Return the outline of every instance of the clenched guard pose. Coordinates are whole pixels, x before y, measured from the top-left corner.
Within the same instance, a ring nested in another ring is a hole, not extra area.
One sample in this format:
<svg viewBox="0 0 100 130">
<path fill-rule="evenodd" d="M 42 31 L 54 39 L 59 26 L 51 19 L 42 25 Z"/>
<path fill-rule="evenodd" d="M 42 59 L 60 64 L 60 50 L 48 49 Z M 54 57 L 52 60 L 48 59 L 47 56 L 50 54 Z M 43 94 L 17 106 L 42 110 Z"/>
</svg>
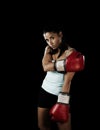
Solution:
<svg viewBox="0 0 100 130">
<path fill-rule="evenodd" d="M 43 37 L 48 45 L 45 47 L 44 54 L 42 61 L 43 70 L 47 73 L 46 74 L 42 84 L 41 87 L 39 94 L 38 111 L 38 126 L 40 129 L 41 130 L 53 130 L 51 127 L 51 123 L 53 122 L 57 124 L 59 130 L 71 130 L 71 122 L 70 103 L 70 92 L 71 82 L 74 76 L 78 71 L 82 71 L 84 68 L 85 62 L 84 58 L 85 58 L 83 54 L 75 49 L 69 46 L 65 40 L 64 42 L 63 32 L 60 27 L 61 26 L 54 25 L 56 26 L 51 25 L 44 28 L 43 33 Z"/>
</svg>

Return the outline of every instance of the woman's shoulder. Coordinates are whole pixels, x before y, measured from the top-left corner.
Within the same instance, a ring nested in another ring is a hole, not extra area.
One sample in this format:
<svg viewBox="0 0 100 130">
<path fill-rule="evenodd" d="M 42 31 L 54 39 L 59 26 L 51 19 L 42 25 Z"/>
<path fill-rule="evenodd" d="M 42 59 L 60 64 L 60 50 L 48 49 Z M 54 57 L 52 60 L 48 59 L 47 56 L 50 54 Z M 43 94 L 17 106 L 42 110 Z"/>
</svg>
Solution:
<svg viewBox="0 0 100 130">
<path fill-rule="evenodd" d="M 68 57 L 72 52 L 76 50 L 75 48 L 70 47 L 69 46 L 67 50 L 65 50 L 66 57 L 67 56 Z"/>
</svg>

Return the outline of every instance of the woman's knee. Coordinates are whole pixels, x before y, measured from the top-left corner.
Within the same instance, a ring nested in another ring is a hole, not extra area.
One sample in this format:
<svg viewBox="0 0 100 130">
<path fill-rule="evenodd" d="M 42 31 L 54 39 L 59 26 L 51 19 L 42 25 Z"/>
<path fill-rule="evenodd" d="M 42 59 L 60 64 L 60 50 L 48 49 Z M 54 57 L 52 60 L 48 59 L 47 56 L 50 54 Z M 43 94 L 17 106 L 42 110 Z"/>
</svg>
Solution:
<svg viewBox="0 0 100 130">
<path fill-rule="evenodd" d="M 51 126 L 42 125 L 38 125 L 38 128 L 41 130 L 51 130 L 50 127 Z"/>
<path fill-rule="evenodd" d="M 38 122 L 38 126 L 40 130 L 50 130 L 50 122 L 46 121 L 41 121 L 43 122 Z"/>
</svg>

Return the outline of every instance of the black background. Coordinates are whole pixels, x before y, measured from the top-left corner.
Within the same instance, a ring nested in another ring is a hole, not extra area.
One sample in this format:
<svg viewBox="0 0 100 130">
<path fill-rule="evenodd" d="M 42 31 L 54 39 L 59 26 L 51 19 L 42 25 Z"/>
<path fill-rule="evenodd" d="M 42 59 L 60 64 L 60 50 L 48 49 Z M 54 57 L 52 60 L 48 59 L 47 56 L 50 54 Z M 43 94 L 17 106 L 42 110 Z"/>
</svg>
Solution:
<svg viewBox="0 0 100 130">
<path fill-rule="evenodd" d="M 90 6 L 89 4 L 78 3 L 79 5 L 74 6 L 74 3 L 69 5 L 63 2 L 58 4 L 53 5 L 41 6 L 41 9 L 37 3 L 37 5 L 29 3 L 29 6 L 25 3 L 18 4 L 18 6 L 14 6 L 5 12 L 4 19 L 2 19 L 3 23 L 4 41 L 3 43 L 4 47 L 3 55 L 4 57 L 4 74 L 5 78 L 3 83 L 4 89 L 3 99 L 5 99 L 3 103 L 4 116 L 3 117 L 5 123 L 4 127 L 15 129 L 15 128 L 22 129 L 33 130 L 37 130 L 37 100 L 39 89 L 45 74 L 42 69 L 41 62 L 45 45 L 43 41 L 42 32 L 43 25 L 49 21 L 54 21 L 59 22 L 63 24 L 65 28 L 65 32 L 68 37 L 72 42 L 73 47 L 82 52 L 85 56 L 85 70 L 79 73 L 77 73 L 72 83 L 71 93 L 72 95 L 72 120 L 73 130 L 80 130 L 89 128 L 94 125 L 96 113 L 97 107 L 96 109 L 97 95 L 96 96 L 97 88 L 97 76 L 96 72 L 98 72 L 97 62 L 98 44 L 98 19 L 97 15 L 98 9 L 97 7 L 94 11 L 95 5 Z M 95 126 L 97 126 L 97 121 Z"/>
</svg>

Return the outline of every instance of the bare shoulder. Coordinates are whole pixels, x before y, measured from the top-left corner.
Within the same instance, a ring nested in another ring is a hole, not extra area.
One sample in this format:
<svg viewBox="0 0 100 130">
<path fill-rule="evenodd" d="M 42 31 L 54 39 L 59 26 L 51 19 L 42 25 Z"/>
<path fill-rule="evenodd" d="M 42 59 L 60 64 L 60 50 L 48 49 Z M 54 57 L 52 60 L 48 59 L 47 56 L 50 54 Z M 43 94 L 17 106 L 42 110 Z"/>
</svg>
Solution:
<svg viewBox="0 0 100 130">
<path fill-rule="evenodd" d="M 70 47 L 69 46 L 67 50 L 65 50 L 65 54 L 67 58 L 72 52 L 76 50 L 75 48 Z"/>
<path fill-rule="evenodd" d="M 66 50 L 65 50 L 63 54 L 58 58 L 57 59 L 59 60 L 64 59 L 70 55 L 75 49 L 70 47 Z"/>
</svg>

